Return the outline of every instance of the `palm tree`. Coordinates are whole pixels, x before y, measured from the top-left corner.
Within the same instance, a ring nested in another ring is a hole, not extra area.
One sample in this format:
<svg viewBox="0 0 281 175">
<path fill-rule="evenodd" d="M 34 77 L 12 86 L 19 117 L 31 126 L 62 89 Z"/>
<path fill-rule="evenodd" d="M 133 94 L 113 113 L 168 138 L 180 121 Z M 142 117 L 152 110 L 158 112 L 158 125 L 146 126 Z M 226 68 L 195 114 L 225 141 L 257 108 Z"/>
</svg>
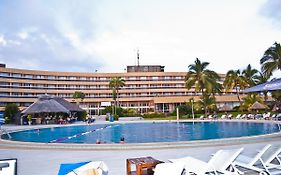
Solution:
<svg viewBox="0 0 281 175">
<path fill-rule="evenodd" d="M 281 48 L 280 43 L 275 42 L 271 47 L 266 50 L 263 56 L 260 60 L 260 64 L 262 65 L 262 69 L 261 67 L 263 74 L 265 74 L 267 76 L 271 76 L 274 71 L 279 69 L 280 71 L 281 67 Z"/>
<path fill-rule="evenodd" d="M 240 110 L 250 110 L 250 107 L 256 102 L 262 103 L 262 99 L 258 94 L 254 93 L 250 94 L 247 95 L 247 96 L 243 98 L 243 102 L 241 106 L 240 105 Z"/>
<path fill-rule="evenodd" d="M 268 81 L 270 77 L 265 75 L 260 72 L 259 71 L 259 75 L 257 77 L 257 84 L 256 82 L 257 85 L 260 84 L 266 83 Z M 266 102 L 268 98 L 268 94 L 267 96 L 268 91 L 264 91 L 262 92 L 264 96 L 264 101 Z"/>
<path fill-rule="evenodd" d="M 226 75 L 226 76 L 223 86 L 224 84 L 225 90 L 229 91 L 235 88 L 238 100 L 240 100 L 239 101 L 241 105 L 241 101 L 239 93 L 241 89 L 245 89 L 247 86 L 248 88 L 248 84 L 245 78 L 240 71 L 241 70 L 229 70 Z"/>
<path fill-rule="evenodd" d="M 252 69 L 251 65 L 250 64 L 246 67 L 247 68 L 243 70 L 242 73 L 245 78 L 246 82 L 248 83 L 250 87 L 256 85 L 257 81 L 257 73 L 260 72 L 256 69 Z"/>
<path fill-rule="evenodd" d="M 84 99 L 85 98 L 85 94 L 83 92 L 79 91 L 75 91 L 73 95 L 73 97 L 76 101 L 76 102 L 79 106 L 79 101 L 78 101 L 79 99 L 81 103 Z"/>
<path fill-rule="evenodd" d="M 118 106 L 119 106 L 119 100 L 118 102 L 119 93 L 119 89 L 124 86 L 125 86 L 125 80 L 120 77 L 113 77 L 110 82 L 109 85 L 110 89 L 111 87 L 113 91 L 112 95 L 113 94 L 114 103 L 115 109 L 115 115 L 116 113 L 116 106 Z M 116 105 L 116 101 L 117 101 L 117 105 Z"/>
<path fill-rule="evenodd" d="M 193 87 L 195 88 L 195 92 L 200 92 L 202 96 L 220 91 L 222 90 L 219 88 L 218 82 L 220 78 L 218 74 L 215 72 L 208 69 L 207 70 L 207 66 L 210 64 L 207 62 L 202 62 L 197 58 L 196 57 L 195 64 L 188 65 L 189 70 L 185 78 L 185 84 L 187 88 L 187 89 L 191 89 Z M 204 105 L 203 103 L 205 113 L 205 117 L 207 114 L 207 106 L 206 101 L 203 101 Z"/>
<path fill-rule="evenodd" d="M 209 113 L 211 111 L 215 111 L 217 109 L 215 97 L 210 95 L 211 94 L 204 93 L 204 95 L 200 98 L 199 103 L 199 105 L 204 107 L 204 103 L 206 106 L 207 113 Z"/>
</svg>

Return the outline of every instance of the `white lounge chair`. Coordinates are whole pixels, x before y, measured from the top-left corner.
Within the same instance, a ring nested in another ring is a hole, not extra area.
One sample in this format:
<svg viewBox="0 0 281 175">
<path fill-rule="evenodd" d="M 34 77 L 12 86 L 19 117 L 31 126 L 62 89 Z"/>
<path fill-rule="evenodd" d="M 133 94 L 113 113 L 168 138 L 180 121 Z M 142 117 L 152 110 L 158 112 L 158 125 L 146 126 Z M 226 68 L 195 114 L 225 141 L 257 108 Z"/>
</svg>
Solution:
<svg viewBox="0 0 281 175">
<path fill-rule="evenodd" d="M 268 120 L 270 117 L 270 112 L 263 114 L 263 118 L 264 120 Z"/>
<path fill-rule="evenodd" d="M 228 114 L 230 115 L 227 115 L 227 119 L 231 119 L 232 118 L 232 114 Z"/>
<path fill-rule="evenodd" d="M 234 160 L 234 164 L 237 168 L 237 165 L 244 168 L 256 171 L 261 173 L 262 172 L 266 172 L 266 170 L 262 167 L 258 167 L 257 164 L 259 164 L 263 163 L 262 156 L 263 156 L 267 153 L 265 152 L 272 146 L 269 144 L 265 146 L 253 157 L 251 157 L 243 155 L 239 155 L 235 161 Z M 239 172 L 242 173 L 242 171 Z"/>
<path fill-rule="evenodd" d="M 236 119 L 240 119 L 241 115 L 242 114 L 238 114 L 236 117 Z"/>
<path fill-rule="evenodd" d="M 210 115 L 209 114 L 208 119 L 213 119 L 213 117 L 214 116 Z"/>
<path fill-rule="evenodd" d="M 157 164 L 154 170 L 154 175 L 182 175 L 185 170 L 184 168 L 184 164 L 180 162 L 175 162 L 177 163 L 163 163 Z"/>
<path fill-rule="evenodd" d="M 281 146 L 271 146 L 261 157 L 262 163 L 264 167 L 269 174 L 274 174 L 274 172 L 278 171 L 281 175 L 281 161 L 279 155 L 280 157 L 281 150 Z"/>
<path fill-rule="evenodd" d="M 243 148 L 239 148 L 241 149 L 225 150 L 220 150 L 215 153 L 208 162 L 201 161 L 201 160 L 190 157 L 188 157 L 177 159 L 172 159 L 169 161 L 174 162 L 180 162 L 184 163 L 186 173 L 192 174 L 203 175 L 207 173 L 222 174 L 227 174 L 238 175 L 238 172 L 233 164 L 233 162 L 240 153 L 242 152 Z"/>
<path fill-rule="evenodd" d="M 240 118 L 241 119 L 245 119 L 247 116 L 247 114 L 243 114 Z"/>
<path fill-rule="evenodd" d="M 226 117 L 226 115 L 224 113 L 221 117 L 221 119 L 225 119 Z"/>
<path fill-rule="evenodd" d="M 202 115 L 198 118 L 202 120 L 204 119 L 204 115 Z"/>
</svg>

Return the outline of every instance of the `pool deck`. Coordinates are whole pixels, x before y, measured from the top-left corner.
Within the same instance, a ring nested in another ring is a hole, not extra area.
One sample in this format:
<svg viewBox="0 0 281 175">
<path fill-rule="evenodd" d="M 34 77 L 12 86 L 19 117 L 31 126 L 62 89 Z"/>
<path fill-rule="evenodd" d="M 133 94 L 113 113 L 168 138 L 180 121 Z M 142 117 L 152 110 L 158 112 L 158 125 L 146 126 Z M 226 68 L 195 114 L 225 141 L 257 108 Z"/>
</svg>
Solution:
<svg viewBox="0 0 281 175">
<path fill-rule="evenodd" d="M 205 161 L 209 160 L 210 156 L 218 150 L 221 149 L 231 149 L 245 147 L 244 154 L 252 155 L 266 144 L 281 145 L 281 133 L 276 133 L 270 135 L 238 138 L 203 141 L 182 142 L 174 143 L 138 144 L 103 144 L 99 145 L 83 144 L 54 144 L 26 143 L 10 141 L 0 140 L 0 159 L 14 158 L 18 158 L 18 175 L 34 174 L 49 175 L 57 174 L 61 163 L 71 163 L 85 161 L 94 161 L 103 160 L 108 166 L 110 175 L 126 175 L 126 159 L 131 158 L 147 156 L 151 156 L 157 159 L 165 161 L 169 159 L 181 158 L 187 156 L 191 156 Z M 50 127 L 50 125 L 20 126 L 11 126 L 7 125 L 2 128 L 8 131 L 23 130 L 34 128 L 38 128 Z M 249 122 L 273 122 L 271 121 L 246 121 Z M 52 127 L 56 127 L 56 125 L 51 125 Z"/>
</svg>

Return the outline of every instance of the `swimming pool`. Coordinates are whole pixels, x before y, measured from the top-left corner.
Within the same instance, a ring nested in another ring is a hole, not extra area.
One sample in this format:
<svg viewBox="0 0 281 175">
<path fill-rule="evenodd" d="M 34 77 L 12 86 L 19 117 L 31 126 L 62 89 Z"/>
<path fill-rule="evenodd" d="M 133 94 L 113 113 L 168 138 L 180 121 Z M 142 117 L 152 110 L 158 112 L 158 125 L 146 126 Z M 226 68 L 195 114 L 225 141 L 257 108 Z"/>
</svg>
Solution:
<svg viewBox="0 0 281 175">
<path fill-rule="evenodd" d="M 36 130 L 29 130 L 11 133 L 11 140 L 17 141 L 32 142 L 55 143 L 96 143 L 96 140 L 100 140 L 107 143 L 119 143 L 121 137 L 124 137 L 126 143 L 142 143 L 165 142 L 177 142 L 182 141 L 203 140 L 238 137 L 260 135 L 273 133 L 279 131 L 278 125 L 273 123 L 264 123 L 242 122 L 182 122 L 178 123 L 174 122 L 157 122 L 155 123 L 138 123 L 116 124 L 101 124 L 77 126 L 59 127 Z M 2 139 L 8 139 L 8 135 L 4 135 Z"/>
</svg>

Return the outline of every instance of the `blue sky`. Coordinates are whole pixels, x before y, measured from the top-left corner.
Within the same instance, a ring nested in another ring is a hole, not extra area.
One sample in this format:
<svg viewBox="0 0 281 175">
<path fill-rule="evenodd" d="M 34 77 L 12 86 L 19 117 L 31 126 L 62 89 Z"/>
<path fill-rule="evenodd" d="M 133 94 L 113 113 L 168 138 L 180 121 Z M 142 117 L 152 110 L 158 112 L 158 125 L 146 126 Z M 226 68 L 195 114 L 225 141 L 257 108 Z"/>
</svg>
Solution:
<svg viewBox="0 0 281 175">
<path fill-rule="evenodd" d="M 255 68 L 260 69 L 259 61 L 265 50 L 276 41 L 281 43 L 281 0 L 211 0 L 125 0 L 85 0 L 81 1 L 77 0 L 0 0 L 0 62 L 5 63 L 8 67 L 63 71 L 76 71 L 123 72 L 126 65 L 136 65 L 136 51 L 140 49 L 140 64 L 160 64 L 166 66 L 166 71 L 186 71 L 189 64 L 193 63 L 196 57 L 211 63 L 209 68 L 221 73 L 225 73 L 230 69 L 237 69 L 244 68 L 248 64 L 252 64 Z"/>
</svg>

